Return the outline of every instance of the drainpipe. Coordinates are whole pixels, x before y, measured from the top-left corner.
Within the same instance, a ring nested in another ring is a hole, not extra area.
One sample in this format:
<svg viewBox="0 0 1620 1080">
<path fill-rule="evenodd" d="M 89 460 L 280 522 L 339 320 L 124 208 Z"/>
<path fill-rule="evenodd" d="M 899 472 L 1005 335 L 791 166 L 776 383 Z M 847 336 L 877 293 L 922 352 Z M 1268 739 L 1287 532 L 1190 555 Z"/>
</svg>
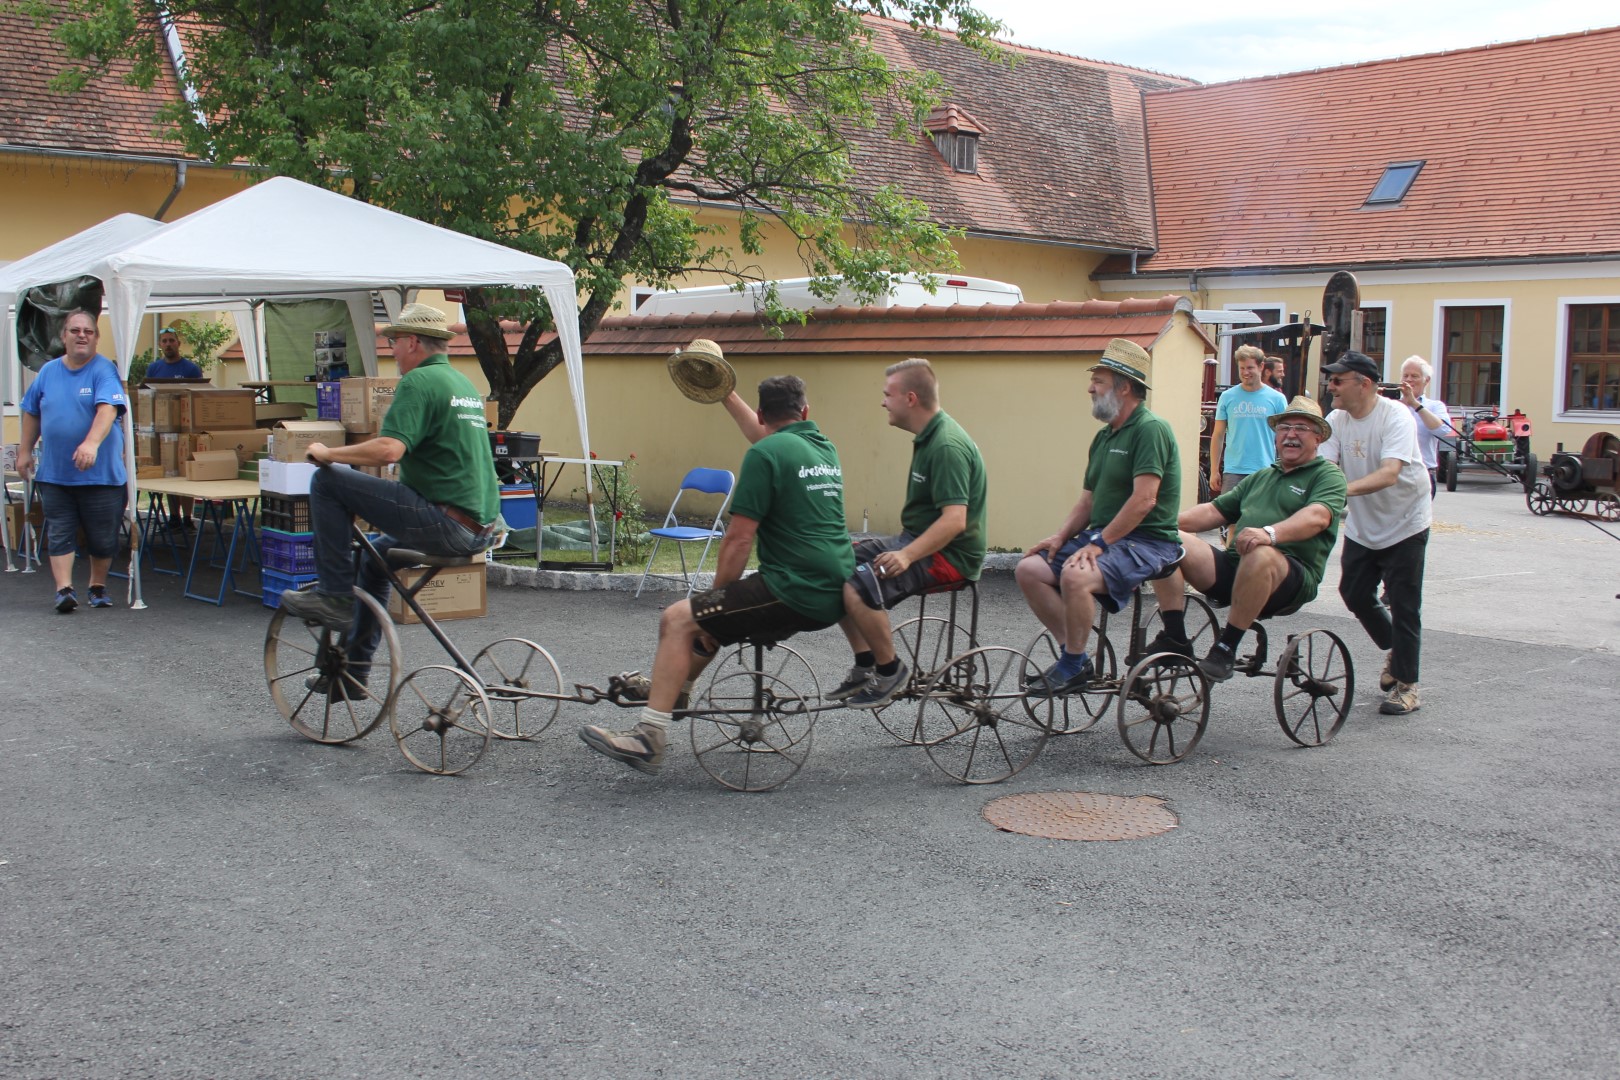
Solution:
<svg viewBox="0 0 1620 1080">
<path fill-rule="evenodd" d="M 198 96 L 189 78 L 184 50 L 175 22 L 163 0 L 157 0 L 155 6 L 164 35 L 165 43 L 173 65 L 178 83 L 196 121 L 203 129 L 207 129 L 206 118 L 198 104 Z M 161 221 L 185 187 L 187 176 L 187 163 L 179 160 L 176 164 L 175 183 L 168 196 L 155 214 L 153 219 Z"/>
<path fill-rule="evenodd" d="M 161 221 L 176 199 L 185 188 L 187 176 L 187 163 L 183 161 L 175 161 L 175 182 L 168 195 L 162 204 L 153 216 L 154 220 Z"/>
</svg>

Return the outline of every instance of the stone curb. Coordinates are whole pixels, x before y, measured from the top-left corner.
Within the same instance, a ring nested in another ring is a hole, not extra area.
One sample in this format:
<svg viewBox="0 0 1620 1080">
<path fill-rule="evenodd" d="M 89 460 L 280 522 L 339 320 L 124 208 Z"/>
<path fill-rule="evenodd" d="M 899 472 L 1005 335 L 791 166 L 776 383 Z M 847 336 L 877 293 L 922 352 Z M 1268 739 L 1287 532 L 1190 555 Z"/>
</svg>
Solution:
<svg viewBox="0 0 1620 1080">
<path fill-rule="evenodd" d="M 492 562 L 487 564 L 487 582 L 490 586 L 571 591 L 635 591 L 642 577 L 639 572 L 619 573 L 558 571 Z M 1016 553 L 994 553 L 986 556 L 984 570 L 998 571 L 1011 570 L 1022 556 Z M 677 579 L 648 577 L 644 592 L 685 592 L 685 584 Z M 710 573 L 696 575 L 698 589 L 707 588 L 713 577 Z"/>
</svg>

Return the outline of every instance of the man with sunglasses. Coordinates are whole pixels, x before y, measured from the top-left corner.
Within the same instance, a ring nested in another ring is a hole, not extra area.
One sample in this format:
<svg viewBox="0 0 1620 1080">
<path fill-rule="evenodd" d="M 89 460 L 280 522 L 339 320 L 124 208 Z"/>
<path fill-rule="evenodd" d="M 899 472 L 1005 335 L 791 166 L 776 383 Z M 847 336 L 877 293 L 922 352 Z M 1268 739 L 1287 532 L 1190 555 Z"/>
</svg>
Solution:
<svg viewBox="0 0 1620 1080">
<path fill-rule="evenodd" d="M 1352 350 L 1324 369 L 1337 407 L 1327 418 L 1334 435 L 1321 446 L 1321 456 L 1339 464 L 1348 482 L 1349 501 L 1341 563 L 1340 596 L 1377 646 L 1389 653 L 1378 684 L 1387 695 L 1379 710 L 1386 715 L 1405 715 L 1420 708 L 1418 680 L 1421 645 L 1421 600 L 1426 549 L 1431 522 L 1429 479 L 1410 412 L 1401 402 L 1381 396 L 1379 389 L 1380 367 L 1370 357 Z M 1378 596 L 1381 582 L 1387 590 L 1388 606 Z"/>
<path fill-rule="evenodd" d="M 1231 605 L 1226 628 L 1198 667 L 1213 681 L 1230 679 L 1241 639 L 1258 618 L 1292 612 L 1315 598 L 1346 507 L 1346 482 L 1342 472 L 1318 453 L 1321 443 L 1333 433 L 1315 402 L 1300 395 L 1283 411 L 1266 419 L 1274 433 L 1275 461 L 1212 500 L 1183 510 L 1177 519 L 1185 554 L 1175 574 L 1152 582 L 1164 628 L 1147 647 L 1148 653 L 1170 651 L 1193 657 L 1192 647 L 1186 636 L 1184 583 L 1189 583 L 1218 606 Z M 1193 534 L 1230 525 L 1226 548 L 1220 549 Z"/>
</svg>

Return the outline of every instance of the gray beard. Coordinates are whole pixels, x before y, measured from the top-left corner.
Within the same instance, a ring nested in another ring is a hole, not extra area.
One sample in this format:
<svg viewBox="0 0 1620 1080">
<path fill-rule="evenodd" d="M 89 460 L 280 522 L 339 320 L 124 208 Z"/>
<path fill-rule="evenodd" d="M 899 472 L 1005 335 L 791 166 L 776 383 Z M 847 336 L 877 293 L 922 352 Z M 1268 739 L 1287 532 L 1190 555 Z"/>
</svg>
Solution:
<svg viewBox="0 0 1620 1080">
<path fill-rule="evenodd" d="M 1117 390 L 1111 389 L 1105 394 L 1095 396 L 1092 401 L 1091 410 L 1094 418 L 1105 423 L 1110 423 L 1119 415 L 1121 404 Z"/>
</svg>

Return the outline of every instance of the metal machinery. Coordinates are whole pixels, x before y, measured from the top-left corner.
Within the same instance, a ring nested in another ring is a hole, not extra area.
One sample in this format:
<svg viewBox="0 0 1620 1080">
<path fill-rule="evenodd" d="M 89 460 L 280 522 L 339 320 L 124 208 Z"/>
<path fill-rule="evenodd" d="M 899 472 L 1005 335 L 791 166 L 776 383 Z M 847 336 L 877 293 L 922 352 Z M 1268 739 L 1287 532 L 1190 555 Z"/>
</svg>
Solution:
<svg viewBox="0 0 1620 1080">
<path fill-rule="evenodd" d="M 1459 472 L 1468 467 L 1492 472 L 1520 484 L 1528 496 L 1536 484 L 1539 463 L 1530 450 L 1531 424 L 1528 417 L 1518 410 L 1504 417 L 1494 407 L 1454 410 L 1449 420 L 1457 435 L 1436 434 L 1436 439 L 1443 448 L 1437 454 L 1437 479 L 1450 491 L 1455 491 Z"/>
<path fill-rule="evenodd" d="M 1616 492 L 1620 479 L 1620 437 L 1602 431 L 1589 438 L 1578 455 L 1564 452 L 1562 442 L 1543 471 L 1543 477 L 1527 487 L 1527 505 L 1537 515 L 1560 513 L 1612 522 L 1620 520 L 1620 495 Z"/>
</svg>

